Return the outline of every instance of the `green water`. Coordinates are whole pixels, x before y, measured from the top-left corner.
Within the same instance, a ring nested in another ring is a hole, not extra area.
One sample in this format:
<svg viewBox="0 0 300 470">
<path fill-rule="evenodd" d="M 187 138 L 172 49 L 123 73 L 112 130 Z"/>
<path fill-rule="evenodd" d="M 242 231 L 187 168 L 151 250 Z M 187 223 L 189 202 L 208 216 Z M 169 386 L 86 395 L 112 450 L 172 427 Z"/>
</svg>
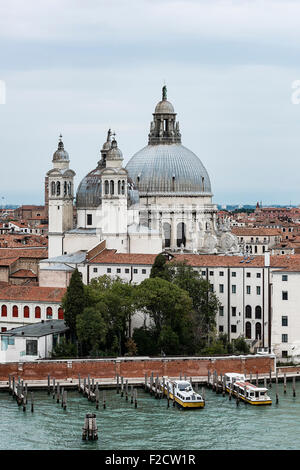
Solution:
<svg viewBox="0 0 300 470">
<path fill-rule="evenodd" d="M 99 410 L 95 410 L 95 403 L 90 402 L 76 391 L 68 391 L 68 402 L 66 411 L 45 391 L 34 392 L 34 414 L 30 410 L 30 401 L 26 413 L 7 392 L 0 392 L 0 450 L 6 450 L 62 450 L 66 449 L 73 450 L 93 449 L 108 450 L 138 450 L 142 449 L 157 450 L 235 449 L 300 449 L 300 389 L 298 381 L 296 387 L 297 397 L 293 397 L 291 382 L 287 384 L 287 394 L 283 393 L 283 385 L 279 384 L 279 404 L 275 405 L 275 383 L 270 391 L 273 402 L 272 406 L 256 407 L 242 403 L 237 407 L 234 399 L 228 401 L 228 396 L 217 395 L 210 390 L 205 389 L 206 405 L 204 409 L 184 410 L 171 406 L 167 408 L 167 399 L 157 400 L 138 388 L 138 409 L 114 391 L 106 391 L 106 400 L 107 406 L 105 410 L 99 405 Z M 82 430 L 85 414 L 92 412 L 96 413 L 99 437 L 98 441 L 82 441 Z"/>
</svg>

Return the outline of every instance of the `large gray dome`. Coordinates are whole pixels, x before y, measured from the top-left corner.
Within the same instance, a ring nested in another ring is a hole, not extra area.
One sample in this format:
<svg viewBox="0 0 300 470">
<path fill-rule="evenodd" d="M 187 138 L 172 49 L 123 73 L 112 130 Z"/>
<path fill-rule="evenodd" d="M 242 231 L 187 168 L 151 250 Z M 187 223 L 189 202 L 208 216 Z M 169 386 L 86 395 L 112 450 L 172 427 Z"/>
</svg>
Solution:
<svg viewBox="0 0 300 470">
<path fill-rule="evenodd" d="M 136 153 L 131 159 L 126 166 L 127 171 L 138 189 L 140 196 L 151 195 L 190 196 L 195 195 L 211 194 L 211 186 L 208 174 L 200 159 L 191 151 L 179 143 L 168 144 L 148 145 Z"/>
</svg>

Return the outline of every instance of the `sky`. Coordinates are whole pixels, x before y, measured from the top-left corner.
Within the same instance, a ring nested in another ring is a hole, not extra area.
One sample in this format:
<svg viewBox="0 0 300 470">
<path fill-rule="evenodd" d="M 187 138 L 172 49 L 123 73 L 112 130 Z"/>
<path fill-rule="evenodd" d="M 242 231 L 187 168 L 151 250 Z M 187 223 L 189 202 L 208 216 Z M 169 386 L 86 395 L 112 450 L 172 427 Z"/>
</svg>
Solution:
<svg viewBox="0 0 300 470">
<path fill-rule="evenodd" d="M 0 0 L 0 104 L 5 84 L 5 103 L 0 105 L 0 204 L 42 204 L 44 199 L 44 176 L 52 166 L 52 156 L 57 147 L 58 137 L 62 132 L 64 145 L 70 156 L 70 167 L 76 172 L 75 185 L 96 166 L 109 128 L 114 131 L 126 164 L 135 152 L 147 145 L 148 133 L 155 106 L 161 98 L 161 88 L 166 83 L 169 101 L 173 104 L 180 124 L 182 143 L 199 157 L 209 172 L 215 204 L 255 204 L 258 200 L 265 204 L 300 204 L 300 0 L 84 0 Z"/>
</svg>

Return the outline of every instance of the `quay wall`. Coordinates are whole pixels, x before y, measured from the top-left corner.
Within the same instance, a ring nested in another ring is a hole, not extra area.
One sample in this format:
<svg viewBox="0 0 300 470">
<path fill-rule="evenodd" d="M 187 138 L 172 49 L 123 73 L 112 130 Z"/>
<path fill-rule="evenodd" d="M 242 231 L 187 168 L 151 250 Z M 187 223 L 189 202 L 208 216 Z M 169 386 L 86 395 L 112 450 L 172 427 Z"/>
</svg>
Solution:
<svg viewBox="0 0 300 470">
<path fill-rule="evenodd" d="M 3 381 L 7 380 L 9 375 L 19 376 L 24 380 L 46 380 L 49 375 L 57 379 L 77 379 L 79 373 L 82 378 L 89 376 L 97 378 L 114 379 L 118 373 L 121 376 L 129 378 L 142 378 L 147 373 L 149 377 L 151 373 L 173 377 L 186 374 L 187 377 L 200 377 L 207 376 L 209 369 L 212 374 L 215 370 L 219 375 L 230 371 L 239 373 L 250 374 L 269 374 L 270 370 L 275 371 L 276 365 L 275 355 L 255 355 L 212 357 L 168 357 L 160 358 L 140 357 L 128 358 L 130 357 L 97 359 L 43 360 L 28 362 L 20 362 L 0 363 L 0 380 Z"/>
</svg>

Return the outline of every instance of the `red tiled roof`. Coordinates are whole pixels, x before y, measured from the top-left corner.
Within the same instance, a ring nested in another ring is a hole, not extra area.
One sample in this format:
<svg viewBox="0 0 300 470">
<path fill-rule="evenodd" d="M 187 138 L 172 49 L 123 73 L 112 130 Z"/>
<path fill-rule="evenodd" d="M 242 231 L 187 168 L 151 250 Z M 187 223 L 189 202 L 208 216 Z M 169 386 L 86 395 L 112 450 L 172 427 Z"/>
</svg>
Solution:
<svg viewBox="0 0 300 470">
<path fill-rule="evenodd" d="M 212 255 L 182 254 L 172 254 L 173 258 L 171 259 L 174 261 L 185 262 L 190 265 L 196 267 L 260 267 L 260 268 L 265 266 L 265 256 L 254 256 L 246 260 L 243 256 Z M 121 264 L 152 265 L 157 255 L 153 254 L 134 254 L 118 253 L 114 250 L 105 249 L 89 262 L 92 264 Z M 275 255 L 270 257 L 270 263 L 271 267 L 286 268 L 291 268 L 300 267 L 300 255 Z"/>
<path fill-rule="evenodd" d="M 0 283 L 0 300 L 15 301 L 30 301 L 53 302 L 61 302 L 62 298 L 66 291 L 66 288 L 47 287 L 31 286 L 22 286 Z"/>
<path fill-rule="evenodd" d="M 35 278 L 38 276 L 34 272 L 28 269 L 21 269 L 17 271 L 10 275 L 10 277 L 19 278 L 25 278 L 23 277 L 29 278 Z"/>
<path fill-rule="evenodd" d="M 255 227 L 232 227 L 231 231 L 232 231 L 233 234 L 238 235 L 242 235 L 261 236 L 272 236 L 281 235 L 282 233 L 280 229 L 275 228 Z"/>
<path fill-rule="evenodd" d="M 36 258 L 43 259 L 47 258 L 48 251 L 47 247 L 43 248 L 27 248 L 21 247 L 23 248 L 0 248 L 0 260 L 6 258 L 6 259 L 13 258 Z"/>
</svg>

